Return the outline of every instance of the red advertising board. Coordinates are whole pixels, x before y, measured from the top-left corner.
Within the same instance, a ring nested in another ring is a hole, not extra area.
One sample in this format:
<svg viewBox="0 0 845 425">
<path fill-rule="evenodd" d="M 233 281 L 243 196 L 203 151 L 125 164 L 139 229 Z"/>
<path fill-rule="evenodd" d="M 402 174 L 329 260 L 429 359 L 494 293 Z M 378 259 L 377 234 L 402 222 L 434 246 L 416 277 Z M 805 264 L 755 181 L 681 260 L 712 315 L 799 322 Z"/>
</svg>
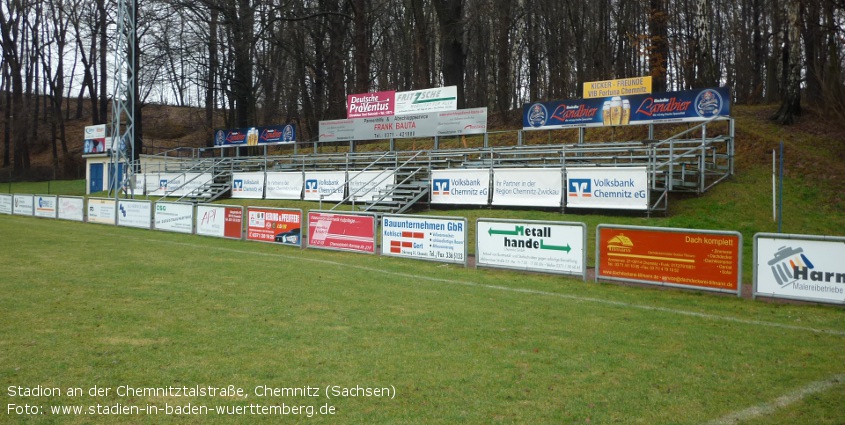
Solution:
<svg viewBox="0 0 845 425">
<path fill-rule="evenodd" d="M 347 119 L 358 118 L 362 118 L 394 115 L 395 105 L 395 91 L 378 92 L 348 95 L 347 104 Z"/>
<path fill-rule="evenodd" d="M 339 214 L 324 212 L 308 212 L 308 245 L 311 247 L 369 253 L 375 253 L 375 219 L 374 215 L 352 214 Z"/>
<path fill-rule="evenodd" d="M 196 231 L 198 235 L 202 235 L 228 238 L 241 239 L 242 235 L 243 221 L 243 211 L 242 207 L 211 205 L 197 205 Z"/>
<path fill-rule="evenodd" d="M 687 229 L 667 229 L 599 226 L 597 239 L 598 263 L 597 277 L 667 285 L 686 286 L 726 292 L 739 292 L 739 285 L 741 237 L 737 232 L 705 232 Z"/>
<path fill-rule="evenodd" d="M 248 207 L 247 212 L 247 240 L 270 242 L 299 246 L 301 245 L 301 230 L 302 214 L 301 210 L 292 210 L 269 208 Z"/>
</svg>

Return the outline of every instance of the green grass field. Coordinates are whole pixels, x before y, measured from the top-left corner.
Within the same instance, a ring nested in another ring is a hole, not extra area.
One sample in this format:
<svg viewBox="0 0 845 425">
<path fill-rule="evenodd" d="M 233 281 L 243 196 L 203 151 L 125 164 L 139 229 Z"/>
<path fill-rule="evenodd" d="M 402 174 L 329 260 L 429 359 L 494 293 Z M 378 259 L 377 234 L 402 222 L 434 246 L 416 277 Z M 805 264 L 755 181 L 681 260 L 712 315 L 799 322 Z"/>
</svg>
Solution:
<svg viewBox="0 0 845 425">
<path fill-rule="evenodd" d="M 326 423 L 547 423 L 694 424 L 717 423 L 791 424 L 841 424 L 845 419 L 845 312 L 841 307 L 772 303 L 706 293 L 587 282 L 550 275 L 474 269 L 413 260 L 307 249 L 83 223 L 0 215 L 0 381 L 2 385 L 2 423 L 276 423 L 283 421 Z M 215 396 L 127 392 L 128 389 L 172 387 L 215 387 Z M 75 405 L 94 414 L 53 414 L 51 408 Z M 51 396 L 28 396 L 32 388 L 59 389 Z M 242 389 L 245 396 L 220 395 L 219 388 Z M 388 388 L 386 396 L 366 395 L 366 388 Z M 318 387 L 317 398 L 290 393 L 292 387 L 306 393 Z M 102 411 L 126 409 L 133 413 L 105 416 Z M 189 408 L 196 410 L 192 416 L 166 412 Z M 215 413 L 217 407 L 230 409 L 234 414 Z M 28 415 L 36 406 L 41 414 Z"/>
</svg>

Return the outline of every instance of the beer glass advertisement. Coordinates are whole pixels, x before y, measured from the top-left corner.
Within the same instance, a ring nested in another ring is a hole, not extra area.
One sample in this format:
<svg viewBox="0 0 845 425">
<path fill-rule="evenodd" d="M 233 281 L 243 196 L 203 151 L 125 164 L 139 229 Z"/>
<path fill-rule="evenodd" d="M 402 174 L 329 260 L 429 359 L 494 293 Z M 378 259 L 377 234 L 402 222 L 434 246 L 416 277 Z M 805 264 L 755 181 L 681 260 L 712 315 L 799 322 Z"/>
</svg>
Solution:
<svg viewBox="0 0 845 425">
<path fill-rule="evenodd" d="M 599 225 L 597 229 L 596 250 L 597 266 L 596 279 L 620 280 L 660 285 L 695 288 L 721 292 L 740 293 L 742 239 L 738 232 L 721 232 L 700 230 L 625 226 L 611 226 Z"/>
<path fill-rule="evenodd" d="M 296 142 L 296 127 L 292 124 L 284 125 L 229 129 L 219 129 L 215 130 L 214 143 L 216 147 L 234 147 L 268 145 L 289 144 Z"/>
<path fill-rule="evenodd" d="M 382 254 L 385 255 L 460 264 L 466 264 L 467 256 L 467 238 L 468 230 L 465 218 L 425 217 L 424 218 L 406 215 L 385 215 L 382 219 Z"/>
<path fill-rule="evenodd" d="M 34 216 L 46 218 L 56 218 L 57 214 L 57 201 L 58 197 L 55 195 L 36 195 L 34 199 Z"/>
<path fill-rule="evenodd" d="M 476 237 L 476 264 L 482 266 L 576 275 L 586 278 L 586 225 L 582 223 L 549 222 L 524 220 L 520 221 L 512 220 L 478 219 Z"/>
<path fill-rule="evenodd" d="M 845 304 L 845 265 L 842 260 L 845 259 L 845 238 L 840 237 L 780 234 L 755 234 L 754 295 L 839 304 Z"/>
<path fill-rule="evenodd" d="M 196 234 L 200 235 L 236 239 L 241 239 L 243 226 L 243 207 L 237 206 L 213 205 L 198 205 L 196 215 Z"/>
<path fill-rule="evenodd" d="M 375 227 L 376 223 L 374 215 L 366 214 L 339 214 L 327 212 L 318 212 L 310 211 L 308 215 L 308 246 L 317 248 L 375 254 Z"/>
<path fill-rule="evenodd" d="M 267 208 L 247 207 L 247 240 L 276 243 L 288 245 L 301 246 L 301 224 L 302 214 L 301 210 Z"/>
<path fill-rule="evenodd" d="M 625 96 L 616 96 L 588 99 L 565 100 L 525 104 L 523 108 L 523 129 L 549 129 L 571 127 L 588 127 L 645 124 L 661 122 L 692 122 L 703 121 L 719 116 L 728 116 L 730 112 L 730 94 L 726 87 L 695 90 Z"/>
<path fill-rule="evenodd" d="M 15 194 L 13 196 L 13 213 L 16 215 L 22 215 L 33 216 L 34 205 L 33 200 L 34 199 L 33 195 Z"/>
<path fill-rule="evenodd" d="M 60 196 L 58 199 L 58 208 L 57 217 L 60 219 L 76 221 L 84 221 L 84 197 L 68 197 Z"/>
<path fill-rule="evenodd" d="M 0 214 L 12 214 L 13 196 L 11 195 L 0 195 Z"/>
</svg>

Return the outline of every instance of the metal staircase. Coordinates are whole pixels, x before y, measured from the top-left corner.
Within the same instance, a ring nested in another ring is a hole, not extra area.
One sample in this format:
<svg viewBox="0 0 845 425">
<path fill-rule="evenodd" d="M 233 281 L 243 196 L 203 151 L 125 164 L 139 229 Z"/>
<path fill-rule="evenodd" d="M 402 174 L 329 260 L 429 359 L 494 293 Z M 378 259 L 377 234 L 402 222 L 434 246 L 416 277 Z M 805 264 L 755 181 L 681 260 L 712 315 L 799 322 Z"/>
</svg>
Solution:
<svg viewBox="0 0 845 425">
<path fill-rule="evenodd" d="M 167 189 L 164 195 L 160 197 L 158 201 L 174 197 L 176 193 L 182 192 L 185 187 L 193 184 L 197 179 L 201 179 L 210 174 L 212 176 L 210 180 L 200 185 L 191 191 L 180 196 L 174 201 L 179 202 L 190 202 L 195 204 L 214 201 L 230 193 L 232 182 L 232 160 L 227 158 L 202 159 L 186 167 L 181 162 L 177 170 L 166 170 L 169 172 L 192 173 L 196 175 L 177 187 Z"/>
</svg>

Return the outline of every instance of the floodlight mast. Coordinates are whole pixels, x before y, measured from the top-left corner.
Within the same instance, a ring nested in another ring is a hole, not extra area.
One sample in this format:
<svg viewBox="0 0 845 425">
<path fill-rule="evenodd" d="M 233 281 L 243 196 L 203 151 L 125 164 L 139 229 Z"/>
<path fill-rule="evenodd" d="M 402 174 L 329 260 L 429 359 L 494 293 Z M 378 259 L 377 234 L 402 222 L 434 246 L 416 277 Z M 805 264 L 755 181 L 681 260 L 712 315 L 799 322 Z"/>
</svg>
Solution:
<svg viewBox="0 0 845 425">
<path fill-rule="evenodd" d="M 114 173 L 113 186 L 115 201 L 119 196 L 122 187 L 127 198 L 134 198 L 135 146 L 135 97 L 137 80 L 135 71 L 136 49 L 136 22 L 137 0 L 118 0 L 117 31 L 115 45 L 114 91 L 112 97 L 112 110 L 111 129 L 112 145 L 111 154 L 112 172 Z M 121 125 L 124 129 L 121 134 Z"/>
</svg>

